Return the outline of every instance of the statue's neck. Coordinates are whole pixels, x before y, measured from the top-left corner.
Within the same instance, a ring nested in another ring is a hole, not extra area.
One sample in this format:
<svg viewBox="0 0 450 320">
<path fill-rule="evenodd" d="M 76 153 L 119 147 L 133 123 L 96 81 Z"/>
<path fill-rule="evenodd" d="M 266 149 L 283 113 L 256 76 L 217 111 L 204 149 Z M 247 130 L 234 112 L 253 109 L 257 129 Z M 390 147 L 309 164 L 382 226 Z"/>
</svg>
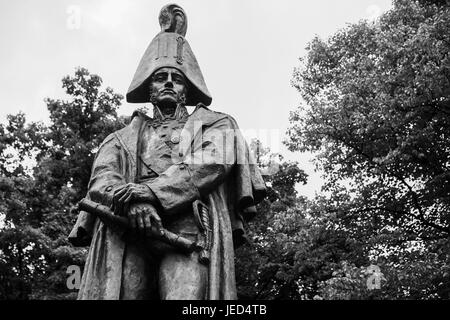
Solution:
<svg viewBox="0 0 450 320">
<path fill-rule="evenodd" d="M 188 116 L 187 108 L 183 105 L 179 104 L 176 106 L 166 106 L 162 107 L 155 105 L 154 104 L 153 117 L 155 119 L 161 120 L 170 119 L 180 119 Z"/>
</svg>

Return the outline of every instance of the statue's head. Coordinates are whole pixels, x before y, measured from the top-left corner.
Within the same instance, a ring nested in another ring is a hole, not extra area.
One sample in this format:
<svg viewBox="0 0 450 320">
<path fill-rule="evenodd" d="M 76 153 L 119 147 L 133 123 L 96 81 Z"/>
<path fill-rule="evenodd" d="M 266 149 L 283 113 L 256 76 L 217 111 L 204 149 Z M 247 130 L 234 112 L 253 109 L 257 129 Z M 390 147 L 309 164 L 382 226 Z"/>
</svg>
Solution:
<svg viewBox="0 0 450 320">
<path fill-rule="evenodd" d="M 163 108 L 166 107 L 174 107 L 180 104 L 186 104 L 187 85 L 187 81 L 183 73 L 177 69 L 172 67 L 164 67 L 155 71 L 150 78 L 149 86 L 150 96 L 150 100 L 153 104 Z"/>
<path fill-rule="evenodd" d="M 159 106 L 183 102 L 187 105 L 196 106 L 199 102 L 207 106 L 211 104 L 212 99 L 207 88 L 197 61 L 185 37 L 187 26 L 187 18 L 182 8 L 176 5 L 166 5 L 160 12 L 159 21 L 162 29 L 152 41 L 143 56 L 131 84 L 126 97 L 129 103 L 141 103 L 150 102 L 155 103 Z"/>
</svg>

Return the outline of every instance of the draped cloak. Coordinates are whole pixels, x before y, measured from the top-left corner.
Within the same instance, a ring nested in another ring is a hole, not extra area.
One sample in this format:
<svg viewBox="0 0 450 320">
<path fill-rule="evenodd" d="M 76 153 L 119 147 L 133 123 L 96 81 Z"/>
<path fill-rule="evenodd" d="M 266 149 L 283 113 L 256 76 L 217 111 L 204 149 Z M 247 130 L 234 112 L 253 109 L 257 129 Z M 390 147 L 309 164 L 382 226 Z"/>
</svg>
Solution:
<svg viewBox="0 0 450 320">
<path fill-rule="evenodd" d="M 265 185 L 258 168 L 240 131 L 235 120 L 227 114 L 211 111 L 200 103 L 189 117 L 181 132 L 179 153 L 172 158 L 173 164 L 163 172 L 156 172 L 159 176 L 147 184 L 158 198 L 162 211 L 160 215 L 175 215 L 189 207 L 195 199 L 200 199 L 208 205 L 211 217 L 213 233 L 206 299 L 237 299 L 234 264 L 234 248 L 242 244 L 245 238 L 243 224 L 254 217 L 256 213 L 255 205 L 265 196 Z M 90 246 L 84 270 L 78 299 L 120 299 L 124 254 L 127 244 L 122 240 L 121 233 L 107 227 L 99 219 L 82 210 L 69 236 L 71 243 L 77 246 Z M 138 156 L 142 126 L 151 119 L 139 112 L 135 112 L 129 125 L 108 136 L 101 145 L 94 160 L 87 197 L 110 207 L 115 186 L 138 181 Z"/>
</svg>

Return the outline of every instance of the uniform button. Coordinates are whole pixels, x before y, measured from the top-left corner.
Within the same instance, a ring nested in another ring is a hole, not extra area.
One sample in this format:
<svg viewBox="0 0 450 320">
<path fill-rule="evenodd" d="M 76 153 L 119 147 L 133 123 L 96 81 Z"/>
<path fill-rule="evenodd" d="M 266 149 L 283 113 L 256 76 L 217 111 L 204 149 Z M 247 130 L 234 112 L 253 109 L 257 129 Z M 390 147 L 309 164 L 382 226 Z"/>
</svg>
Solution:
<svg viewBox="0 0 450 320">
<path fill-rule="evenodd" d="M 184 170 L 185 169 L 184 165 L 181 165 L 180 168 L 180 170 Z"/>
<path fill-rule="evenodd" d="M 107 192 L 109 192 L 114 188 L 112 186 L 108 186 L 106 189 Z"/>
<path fill-rule="evenodd" d="M 175 136 L 171 138 L 171 142 L 175 144 L 179 143 L 180 139 L 178 136 Z"/>
</svg>

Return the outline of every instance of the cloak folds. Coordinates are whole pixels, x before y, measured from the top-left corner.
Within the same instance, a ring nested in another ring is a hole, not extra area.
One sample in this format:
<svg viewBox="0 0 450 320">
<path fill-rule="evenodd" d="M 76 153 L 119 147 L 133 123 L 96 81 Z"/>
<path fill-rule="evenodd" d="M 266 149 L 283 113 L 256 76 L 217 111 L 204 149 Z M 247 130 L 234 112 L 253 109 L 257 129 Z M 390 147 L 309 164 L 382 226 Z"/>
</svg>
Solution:
<svg viewBox="0 0 450 320">
<path fill-rule="evenodd" d="M 159 200 L 163 211 L 160 216 L 175 215 L 190 206 L 194 200 L 201 199 L 209 206 L 213 227 L 213 238 L 209 271 L 207 299 L 237 299 L 234 268 L 234 248 L 241 244 L 244 238 L 243 221 L 251 219 L 256 213 L 255 205 L 265 196 L 265 185 L 258 168 L 234 119 L 226 114 L 211 111 L 200 104 L 186 122 L 180 137 L 180 151 L 177 157 L 173 157 L 174 163 L 165 172 L 156 172 L 159 176 L 147 183 Z M 81 211 L 75 225 L 69 236 L 71 243 L 77 246 L 90 246 L 78 298 L 83 299 L 120 299 L 120 292 L 122 277 L 122 266 L 126 244 L 121 238 L 121 234 L 107 227 L 91 214 Z M 139 113 L 135 113 L 129 125 L 107 137 L 100 147 L 94 162 L 87 197 L 110 207 L 114 186 L 137 181 L 138 166 L 136 161 L 140 130 L 148 117 Z"/>
</svg>

